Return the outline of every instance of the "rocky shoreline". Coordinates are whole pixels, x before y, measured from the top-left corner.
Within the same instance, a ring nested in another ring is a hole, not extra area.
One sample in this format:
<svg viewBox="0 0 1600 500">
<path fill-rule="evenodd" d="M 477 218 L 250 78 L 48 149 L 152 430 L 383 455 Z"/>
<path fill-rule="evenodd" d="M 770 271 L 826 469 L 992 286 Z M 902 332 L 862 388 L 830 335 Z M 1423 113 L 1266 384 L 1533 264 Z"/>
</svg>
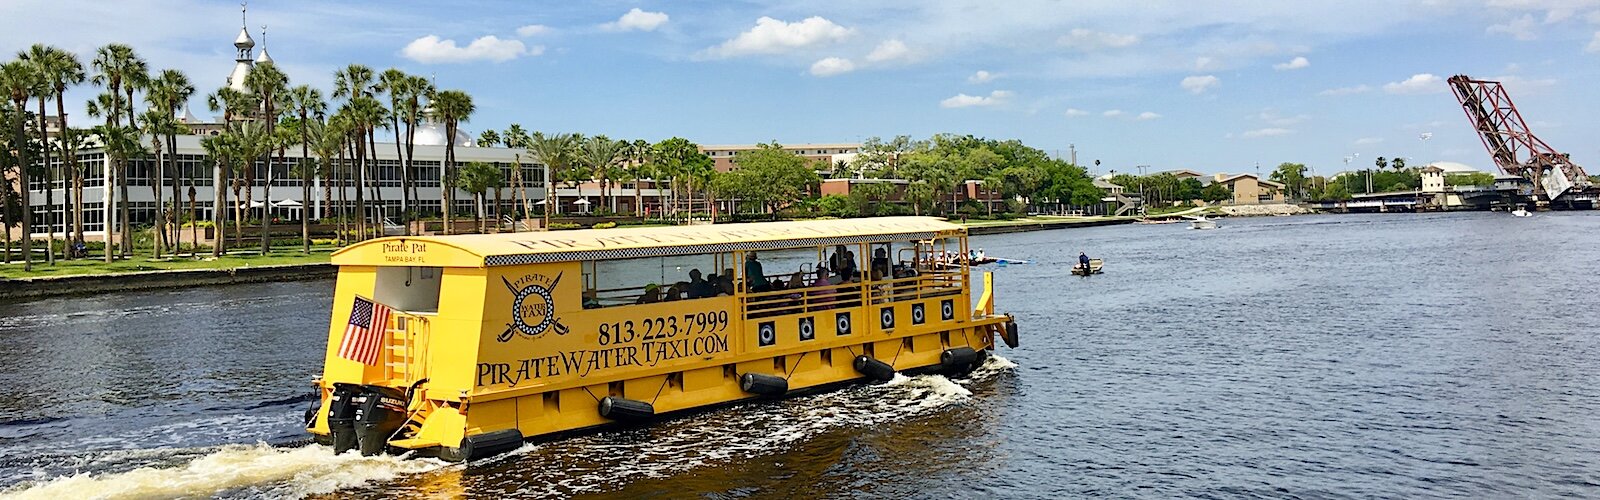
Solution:
<svg viewBox="0 0 1600 500">
<path fill-rule="evenodd" d="M 1267 205 L 1247 205 L 1225 206 L 1219 207 L 1219 211 L 1224 215 L 1234 217 L 1271 216 L 1286 215 L 1299 215 L 1316 213 L 1315 211 L 1297 205 L 1287 204 L 1271 204 Z"/>
</svg>

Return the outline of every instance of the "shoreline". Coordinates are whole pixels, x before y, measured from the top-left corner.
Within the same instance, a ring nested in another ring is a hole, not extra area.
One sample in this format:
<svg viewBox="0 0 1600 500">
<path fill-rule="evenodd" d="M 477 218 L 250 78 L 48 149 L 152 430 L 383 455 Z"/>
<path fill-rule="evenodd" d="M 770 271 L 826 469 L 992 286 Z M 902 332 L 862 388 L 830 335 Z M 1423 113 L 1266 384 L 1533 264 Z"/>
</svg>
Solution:
<svg viewBox="0 0 1600 500">
<path fill-rule="evenodd" d="M 230 268 L 162 270 L 7 279 L 0 279 L 0 302 L 85 295 L 107 292 L 134 291 L 190 286 L 202 286 L 326 279 L 335 277 L 338 271 L 333 264 L 323 263 L 246 266 Z M 1137 220 L 1133 217 L 1057 220 L 1023 220 L 967 225 L 968 234 L 975 236 L 1076 228 L 1132 224 Z"/>
</svg>

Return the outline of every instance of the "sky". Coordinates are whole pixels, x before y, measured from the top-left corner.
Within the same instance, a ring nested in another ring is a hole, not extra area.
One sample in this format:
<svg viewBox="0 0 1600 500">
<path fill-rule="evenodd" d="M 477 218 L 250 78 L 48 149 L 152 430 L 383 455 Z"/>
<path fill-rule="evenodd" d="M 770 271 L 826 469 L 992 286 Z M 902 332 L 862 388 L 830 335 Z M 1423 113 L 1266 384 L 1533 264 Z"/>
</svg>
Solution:
<svg viewBox="0 0 1600 500">
<path fill-rule="evenodd" d="M 267 50 L 295 83 L 329 88 L 334 71 L 352 62 L 431 76 L 441 89 L 462 89 L 473 96 L 478 110 L 462 128 L 474 132 L 518 123 L 530 130 L 658 140 L 678 135 L 702 144 L 856 142 L 866 138 L 951 133 L 1017 140 L 1064 157 L 1075 146 L 1079 163 L 1099 172 L 1188 168 L 1207 173 L 1269 171 L 1280 162 L 1305 163 L 1320 175 L 1371 164 L 1375 157 L 1408 157 L 1413 164 L 1451 160 L 1489 171 L 1493 165 L 1444 80 L 1455 73 L 1503 81 L 1534 133 L 1581 164 L 1600 170 L 1600 143 L 1593 125 L 1600 114 L 1600 0 L 1078 1 L 1045 0 L 888 2 L 814 0 L 637 2 L 272 0 L 251 3 L 247 21 L 260 51 L 264 24 Z M 226 83 L 241 21 L 237 2 L 192 0 L 0 0 L 0 53 L 14 53 L 38 42 L 77 52 L 86 64 L 97 46 L 113 42 L 129 43 L 154 69 L 180 68 L 204 94 Z M 68 94 L 69 116 L 83 120 L 82 105 L 98 91 L 86 85 Z M 209 116 L 202 96 L 192 100 L 195 115 Z"/>
</svg>

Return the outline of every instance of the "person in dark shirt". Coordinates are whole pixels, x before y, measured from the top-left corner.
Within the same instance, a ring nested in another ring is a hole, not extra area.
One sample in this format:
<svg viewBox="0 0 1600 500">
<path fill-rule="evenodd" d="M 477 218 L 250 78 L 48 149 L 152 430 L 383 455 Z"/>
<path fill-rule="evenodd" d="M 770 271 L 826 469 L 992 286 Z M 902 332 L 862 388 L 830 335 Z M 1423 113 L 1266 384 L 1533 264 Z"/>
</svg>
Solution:
<svg viewBox="0 0 1600 500">
<path fill-rule="evenodd" d="M 752 251 L 748 253 L 745 263 L 745 272 L 746 276 L 745 280 L 750 291 L 759 293 L 772 290 L 772 286 L 764 274 L 762 263 L 758 260 L 757 253 Z"/>
<path fill-rule="evenodd" d="M 695 299 L 715 296 L 715 288 L 712 283 L 703 279 L 701 271 L 697 269 L 691 269 L 689 274 L 690 280 L 687 291 L 687 299 Z"/>
<path fill-rule="evenodd" d="M 1078 259 L 1080 267 L 1087 272 L 1090 270 L 1090 258 L 1085 254 L 1087 253 L 1080 252 L 1080 255 Z"/>
<path fill-rule="evenodd" d="M 891 276 L 891 263 L 887 255 L 887 250 L 883 248 L 878 248 L 874 250 L 874 255 L 870 264 L 869 270 L 876 273 L 881 276 Z"/>
</svg>

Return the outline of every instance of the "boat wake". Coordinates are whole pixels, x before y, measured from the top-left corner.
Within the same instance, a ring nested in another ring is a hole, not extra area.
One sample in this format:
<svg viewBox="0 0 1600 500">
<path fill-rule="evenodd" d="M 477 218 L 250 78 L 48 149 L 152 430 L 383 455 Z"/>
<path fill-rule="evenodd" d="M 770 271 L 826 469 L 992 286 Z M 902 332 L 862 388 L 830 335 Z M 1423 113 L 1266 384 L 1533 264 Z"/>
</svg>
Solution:
<svg viewBox="0 0 1600 500">
<path fill-rule="evenodd" d="M 243 497 L 296 498 L 330 493 L 347 488 L 380 488 L 387 494 L 432 496 L 443 491 L 462 490 L 479 481 L 520 484 L 524 488 L 516 494 L 543 497 L 605 492 L 638 480 L 669 478 L 697 468 L 731 463 L 790 450 L 825 432 L 882 425 L 946 409 L 971 399 L 973 385 L 1012 371 L 1018 365 L 994 354 L 966 379 L 952 380 L 941 375 L 897 376 L 888 382 L 780 401 L 745 404 L 642 427 L 532 445 L 464 466 L 431 459 L 388 456 L 362 457 L 352 452 L 336 456 L 327 446 L 275 447 L 265 443 L 233 444 L 212 447 L 123 450 L 102 453 L 79 467 L 97 470 L 99 462 L 149 464 L 113 472 L 82 472 L 23 482 L 0 492 L 0 497 L 24 499 L 192 497 Z"/>
<path fill-rule="evenodd" d="M 353 452 L 335 456 L 330 448 L 318 445 L 289 449 L 256 444 L 221 446 L 176 467 L 144 467 L 124 472 L 103 474 L 81 473 L 29 484 L 25 483 L 0 494 L 6 498 L 57 500 L 65 498 L 120 498 L 246 496 L 293 498 L 332 492 L 339 489 L 447 467 L 446 463 L 437 460 L 387 456 L 362 457 Z M 131 450 L 130 453 L 173 453 L 177 450 Z"/>
</svg>

